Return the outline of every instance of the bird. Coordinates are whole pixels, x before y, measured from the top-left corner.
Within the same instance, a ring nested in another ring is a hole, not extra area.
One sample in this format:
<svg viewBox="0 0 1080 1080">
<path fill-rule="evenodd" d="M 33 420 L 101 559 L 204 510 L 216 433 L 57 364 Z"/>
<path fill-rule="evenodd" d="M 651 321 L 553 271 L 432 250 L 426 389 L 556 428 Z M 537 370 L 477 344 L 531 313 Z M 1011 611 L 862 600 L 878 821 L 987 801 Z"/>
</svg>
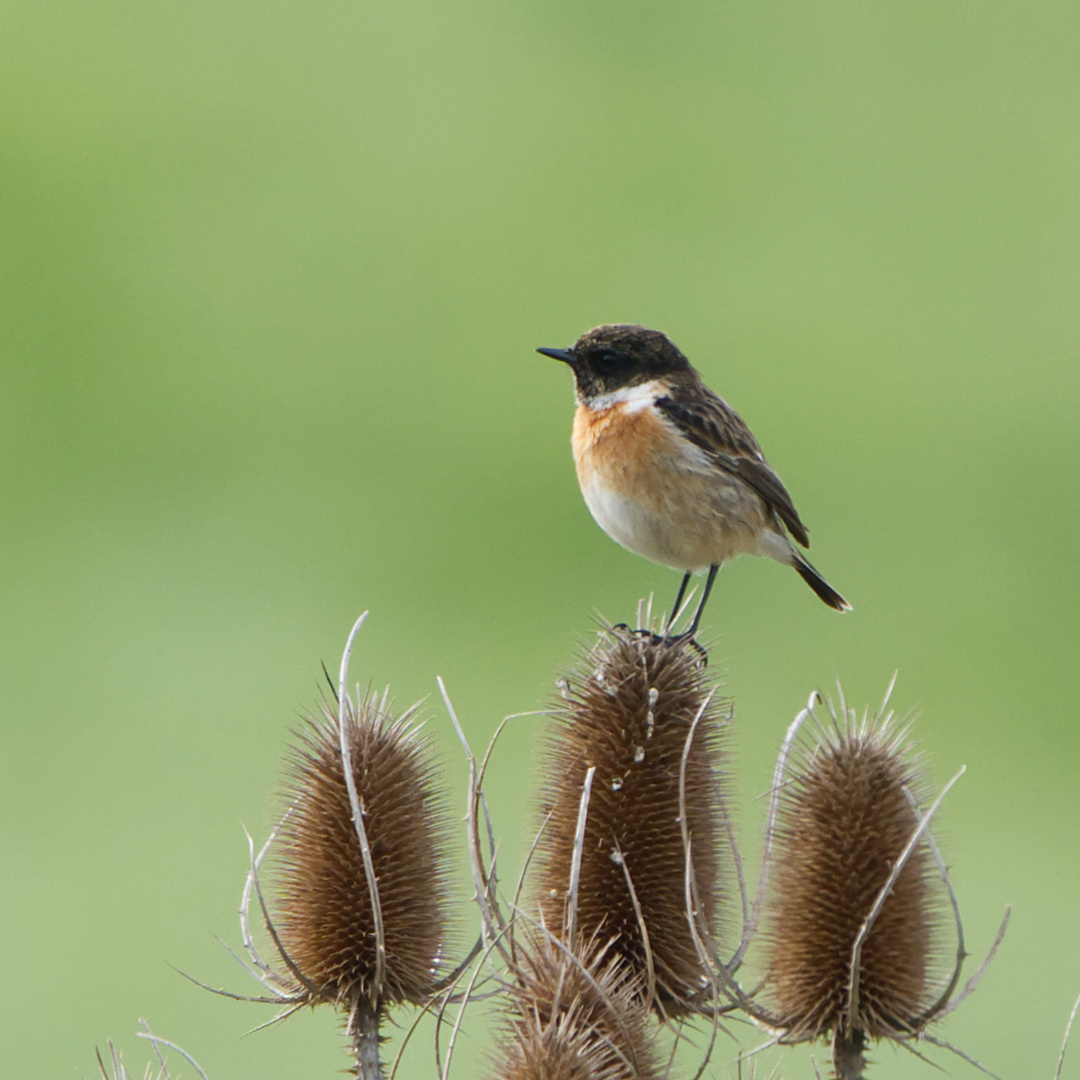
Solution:
<svg viewBox="0 0 1080 1080">
<path fill-rule="evenodd" d="M 586 504 L 599 526 L 625 549 L 685 573 L 665 629 L 669 636 L 693 573 L 707 573 L 704 589 L 690 627 L 677 639 L 693 641 L 720 565 L 747 552 L 793 567 L 825 605 L 842 612 L 852 608 L 794 546 L 809 547 L 809 534 L 778 474 L 771 468 L 746 423 L 725 400 L 708 388 L 687 358 L 663 332 L 633 324 L 604 324 L 587 331 L 568 349 L 540 347 L 537 352 L 568 364 L 574 375 L 576 406 L 571 443 L 578 479 Z"/>
</svg>

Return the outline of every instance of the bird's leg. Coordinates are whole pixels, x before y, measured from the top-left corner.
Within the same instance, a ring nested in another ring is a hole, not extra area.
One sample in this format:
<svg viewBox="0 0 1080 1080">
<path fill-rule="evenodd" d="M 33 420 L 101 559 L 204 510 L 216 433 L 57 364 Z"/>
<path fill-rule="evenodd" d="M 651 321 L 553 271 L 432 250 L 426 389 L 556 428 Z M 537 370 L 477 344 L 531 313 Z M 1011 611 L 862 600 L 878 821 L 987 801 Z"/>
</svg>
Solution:
<svg viewBox="0 0 1080 1080">
<path fill-rule="evenodd" d="M 711 591 L 719 568 L 719 564 L 711 564 L 700 602 L 691 625 L 680 637 L 692 641 L 698 629 L 702 613 Z"/>
<path fill-rule="evenodd" d="M 691 578 L 691 571 L 685 573 L 678 591 L 676 599 L 670 614 L 665 631 L 669 636 L 675 620 L 678 614 L 687 588 Z"/>
<path fill-rule="evenodd" d="M 710 567 L 700 602 L 691 625 L 686 631 L 674 636 L 670 634 L 671 620 L 668 624 L 668 632 L 663 641 L 669 645 L 681 645 L 688 642 L 699 655 L 703 664 L 707 664 L 707 652 L 693 639 L 699 626 L 704 607 L 713 586 L 720 564 L 714 564 Z M 676 604 L 676 611 L 684 593 L 690 574 L 686 573 Z"/>
</svg>

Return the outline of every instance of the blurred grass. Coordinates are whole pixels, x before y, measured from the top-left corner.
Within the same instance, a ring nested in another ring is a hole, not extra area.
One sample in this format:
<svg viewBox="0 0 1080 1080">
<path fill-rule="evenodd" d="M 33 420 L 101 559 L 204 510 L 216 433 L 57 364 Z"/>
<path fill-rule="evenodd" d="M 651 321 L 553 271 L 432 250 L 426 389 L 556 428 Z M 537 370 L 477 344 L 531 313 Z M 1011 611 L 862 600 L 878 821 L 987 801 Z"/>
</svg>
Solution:
<svg viewBox="0 0 1080 1080">
<path fill-rule="evenodd" d="M 813 559 L 857 609 L 838 619 L 782 568 L 748 560 L 723 570 L 708 622 L 737 703 L 740 776 L 750 846 L 777 741 L 810 689 L 842 677 L 850 701 L 876 701 L 895 667 L 898 705 L 921 704 L 918 733 L 942 781 L 962 762 L 970 769 L 943 814 L 944 841 L 978 953 L 1010 901 L 1015 922 L 994 970 L 946 1033 L 999 1074 L 1048 1076 L 1080 973 L 1076 724 L 1078 427 L 1080 89 L 1074 57 L 1080 14 L 1073 4 L 632 4 L 134 4 L 6 4 L 2 53 L 0 483 L 5 508 L 0 565 L 0 822 L 0 1042 L 11 1074 L 89 1075 L 95 1046 L 112 1034 L 135 1063 L 137 1016 L 196 1055 L 214 1077 L 332 1074 L 344 1061 L 328 1017 L 307 1017 L 239 1041 L 265 1015 L 197 992 L 165 965 L 244 988 L 210 931 L 235 941 L 235 911 L 246 855 L 240 823 L 267 828 L 283 745 L 360 609 L 373 609 L 353 669 L 407 702 L 432 692 L 441 673 L 477 746 L 504 714 L 538 707 L 598 611 L 623 620 L 645 592 L 669 604 L 678 576 L 619 551 L 588 519 L 569 465 L 568 374 L 533 354 L 602 321 L 633 320 L 666 329 L 752 426 L 813 529 Z M 490 783 L 510 872 L 523 847 L 534 720 L 509 731 Z M 456 785 L 464 773 L 435 702 L 430 709 Z M 882 1049 L 874 1075 L 885 1080 L 921 1068 Z M 422 1054 L 408 1075 L 432 1074 Z"/>
</svg>

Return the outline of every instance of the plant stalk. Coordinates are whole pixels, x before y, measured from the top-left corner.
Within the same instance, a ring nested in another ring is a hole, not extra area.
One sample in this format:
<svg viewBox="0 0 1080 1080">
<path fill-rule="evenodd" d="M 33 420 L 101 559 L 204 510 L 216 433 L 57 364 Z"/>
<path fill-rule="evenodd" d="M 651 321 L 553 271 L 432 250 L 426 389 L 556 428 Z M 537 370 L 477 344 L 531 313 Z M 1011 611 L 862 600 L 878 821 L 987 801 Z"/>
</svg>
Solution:
<svg viewBox="0 0 1080 1080">
<path fill-rule="evenodd" d="M 865 1061 L 863 1050 L 865 1046 L 865 1036 L 862 1030 L 838 1027 L 833 1040 L 833 1064 L 837 1080 L 863 1080 Z"/>
<path fill-rule="evenodd" d="M 372 1003 L 365 995 L 361 995 L 355 1009 L 353 1021 L 353 1049 L 357 1065 L 355 1073 L 357 1080 L 383 1080 L 383 1073 L 379 1050 L 379 1028 L 381 1016 L 381 1007 L 379 1003 Z"/>
</svg>

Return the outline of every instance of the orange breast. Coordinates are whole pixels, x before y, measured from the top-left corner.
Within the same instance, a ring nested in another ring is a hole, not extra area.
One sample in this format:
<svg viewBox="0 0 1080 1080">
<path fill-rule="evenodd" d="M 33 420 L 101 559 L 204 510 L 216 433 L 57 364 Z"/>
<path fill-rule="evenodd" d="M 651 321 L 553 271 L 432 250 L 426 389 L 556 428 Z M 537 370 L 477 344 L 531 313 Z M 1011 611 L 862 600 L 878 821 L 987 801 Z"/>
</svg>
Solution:
<svg viewBox="0 0 1080 1080">
<path fill-rule="evenodd" d="M 681 452 L 676 440 L 663 420 L 650 408 L 629 408 L 623 403 L 604 410 L 594 410 L 582 405 L 577 408 L 572 432 L 572 448 L 580 484 L 585 488 L 595 481 L 619 491 L 628 498 L 641 498 L 651 495 L 664 474 L 668 472 Z"/>
<path fill-rule="evenodd" d="M 573 427 L 572 445 L 581 490 L 592 515 L 608 534 L 627 549 L 664 564 L 687 571 L 725 562 L 743 552 L 754 551 L 772 518 L 764 502 L 745 482 L 711 465 L 691 444 L 681 438 L 653 407 L 620 403 L 601 411 L 579 405 Z"/>
</svg>

